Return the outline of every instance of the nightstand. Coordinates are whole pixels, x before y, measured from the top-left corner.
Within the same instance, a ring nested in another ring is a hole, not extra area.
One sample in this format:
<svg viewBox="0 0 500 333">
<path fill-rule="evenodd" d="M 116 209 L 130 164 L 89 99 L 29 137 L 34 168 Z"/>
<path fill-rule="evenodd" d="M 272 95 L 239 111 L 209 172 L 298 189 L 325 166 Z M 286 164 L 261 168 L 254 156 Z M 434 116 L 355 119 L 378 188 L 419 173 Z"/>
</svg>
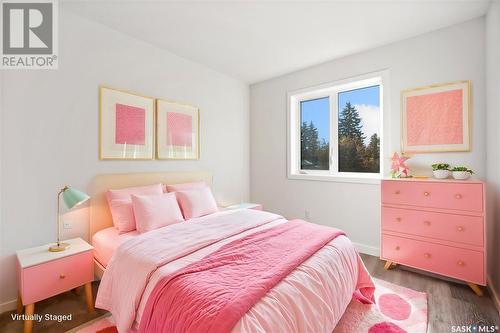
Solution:
<svg viewBox="0 0 500 333">
<path fill-rule="evenodd" d="M 261 204 L 251 203 L 239 203 L 241 204 L 236 204 L 229 206 L 225 207 L 224 210 L 243 209 L 248 209 L 263 210 L 263 206 Z"/>
<path fill-rule="evenodd" d="M 94 277 L 93 254 L 93 247 L 81 238 L 76 238 L 64 241 L 71 245 L 66 250 L 59 252 L 48 252 L 49 245 L 40 246 L 23 250 L 17 251 L 17 271 L 19 291 L 17 311 L 21 313 L 23 309 L 23 304 L 25 307 L 25 317 L 32 317 L 34 313 L 34 309 L 35 303 L 53 296 L 84 285 L 88 312 L 94 311 L 94 307 L 91 283 Z M 31 333 L 33 326 L 33 320 L 25 320 L 24 325 L 24 333 Z"/>
</svg>

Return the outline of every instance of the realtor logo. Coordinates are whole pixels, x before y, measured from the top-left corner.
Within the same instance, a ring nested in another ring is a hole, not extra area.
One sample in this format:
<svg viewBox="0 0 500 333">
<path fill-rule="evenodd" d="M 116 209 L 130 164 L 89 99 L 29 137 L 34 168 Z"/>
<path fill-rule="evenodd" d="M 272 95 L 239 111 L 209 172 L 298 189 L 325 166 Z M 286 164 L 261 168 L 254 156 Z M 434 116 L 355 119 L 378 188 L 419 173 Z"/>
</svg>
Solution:
<svg viewBox="0 0 500 333">
<path fill-rule="evenodd" d="M 2 5 L 2 63 L 2 69 L 57 69 L 57 2 L 54 0 L 44 0 L 29 2 L 23 2 L 12 0 L 3 0 Z"/>
</svg>

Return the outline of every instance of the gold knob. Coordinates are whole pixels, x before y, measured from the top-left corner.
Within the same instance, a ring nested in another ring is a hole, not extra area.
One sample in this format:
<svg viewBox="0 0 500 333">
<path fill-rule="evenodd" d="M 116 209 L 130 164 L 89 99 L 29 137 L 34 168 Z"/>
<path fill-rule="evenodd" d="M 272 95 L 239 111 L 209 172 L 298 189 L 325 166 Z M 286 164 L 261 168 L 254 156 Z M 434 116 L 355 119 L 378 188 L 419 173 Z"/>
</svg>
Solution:
<svg viewBox="0 0 500 333">
<path fill-rule="evenodd" d="M 465 264 L 463 261 L 459 260 L 457 263 L 457 265 L 462 266 L 466 265 Z"/>
<path fill-rule="evenodd" d="M 429 258 L 432 256 L 428 253 L 424 253 L 424 257 L 428 259 Z"/>
<path fill-rule="evenodd" d="M 425 225 L 430 226 L 431 224 L 431 222 L 429 221 L 424 221 L 424 223 Z"/>
<path fill-rule="evenodd" d="M 400 194 L 400 192 L 401 191 L 397 190 L 395 192 L 396 195 Z"/>
<path fill-rule="evenodd" d="M 459 227 L 458 225 L 457 230 L 461 232 L 464 230 L 464 227 L 460 226 Z"/>
<path fill-rule="evenodd" d="M 423 192 L 424 196 L 428 196 L 431 194 L 428 192 L 424 192 L 424 194 Z"/>
<path fill-rule="evenodd" d="M 399 251 L 400 250 L 400 246 L 396 246 L 395 250 Z"/>
<path fill-rule="evenodd" d="M 461 199 L 462 197 L 462 195 L 460 194 L 456 194 L 455 197 L 457 199 Z"/>
<path fill-rule="evenodd" d="M 66 277 L 65 274 L 61 273 L 60 275 L 60 279 L 64 279 Z"/>
<path fill-rule="evenodd" d="M 397 217 L 396 220 L 397 222 L 401 222 L 402 219 L 399 217 Z"/>
</svg>

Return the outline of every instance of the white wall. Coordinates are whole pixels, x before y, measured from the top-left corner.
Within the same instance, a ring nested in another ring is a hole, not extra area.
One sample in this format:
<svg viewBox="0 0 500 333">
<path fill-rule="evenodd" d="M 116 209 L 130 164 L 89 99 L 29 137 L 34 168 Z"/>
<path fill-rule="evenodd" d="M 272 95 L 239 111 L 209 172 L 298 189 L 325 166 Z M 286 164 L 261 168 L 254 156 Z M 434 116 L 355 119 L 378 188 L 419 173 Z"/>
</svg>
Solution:
<svg viewBox="0 0 500 333">
<path fill-rule="evenodd" d="M 487 171 L 490 213 L 489 220 L 488 238 L 489 248 L 488 254 L 490 273 L 489 279 L 492 288 L 496 291 L 498 303 L 500 294 L 500 188 L 500 155 L 499 151 L 500 143 L 500 136 L 499 132 L 500 122 L 500 2 L 497 0 L 492 2 L 490 9 L 486 17 L 486 63 L 487 119 Z"/>
<path fill-rule="evenodd" d="M 2 203 L 2 253 L 0 275 L 0 304 L 15 299 L 16 293 L 14 252 L 19 249 L 47 243 L 55 239 L 56 195 L 58 189 L 67 183 L 84 190 L 94 175 L 102 173 L 195 170 L 213 171 L 215 196 L 221 203 L 235 203 L 249 199 L 249 142 L 248 85 L 212 70 L 73 14 L 65 10 L 61 3 L 60 20 L 60 56 L 59 69 L 52 71 L 4 71 L 3 76 L 2 103 L 3 107 L 2 160 L 2 190 L 4 195 Z M 100 83 L 148 95 L 186 102 L 200 107 L 201 123 L 201 157 L 199 161 L 98 161 L 98 87 Z M 88 207 L 71 213 L 74 228 L 70 234 L 87 234 Z"/>
<path fill-rule="evenodd" d="M 388 90 L 390 101 L 384 112 L 390 117 L 390 128 L 384 135 L 390 150 L 385 152 L 384 161 L 388 164 L 392 152 L 400 150 L 400 90 L 431 84 L 462 80 L 471 80 L 473 92 L 472 129 L 473 136 L 472 151 L 467 153 L 428 154 L 415 156 L 409 163 L 418 174 L 430 173 L 430 164 L 437 162 L 447 162 L 451 164 L 464 164 L 474 169 L 480 178 L 486 177 L 485 154 L 485 129 L 484 18 L 479 18 L 465 23 L 333 61 L 253 85 L 250 90 L 251 144 L 251 201 L 263 203 L 267 210 L 279 212 L 290 218 L 303 218 L 308 209 L 311 221 L 344 229 L 353 241 L 361 245 L 359 249 L 376 254 L 379 248 L 380 226 L 380 186 L 376 185 L 297 180 L 289 180 L 286 176 L 286 149 L 287 131 L 286 124 L 287 92 L 388 68 L 390 80 Z"/>
</svg>

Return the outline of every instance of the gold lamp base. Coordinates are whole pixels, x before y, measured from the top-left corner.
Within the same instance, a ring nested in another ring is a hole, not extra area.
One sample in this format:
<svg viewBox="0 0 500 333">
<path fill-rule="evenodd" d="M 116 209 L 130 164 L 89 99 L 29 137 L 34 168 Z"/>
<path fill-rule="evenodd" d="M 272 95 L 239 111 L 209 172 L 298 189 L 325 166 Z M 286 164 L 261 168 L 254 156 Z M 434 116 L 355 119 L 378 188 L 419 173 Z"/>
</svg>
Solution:
<svg viewBox="0 0 500 333">
<path fill-rule="evenodd" d="M 69 249 L 70 244 L 66 243 L 61 243 L 54 245 L 50 247 L 49 246 L 49 251 L 52 252 L 60 252 L 66 250 L 68 247 Z"/>
</svg>

